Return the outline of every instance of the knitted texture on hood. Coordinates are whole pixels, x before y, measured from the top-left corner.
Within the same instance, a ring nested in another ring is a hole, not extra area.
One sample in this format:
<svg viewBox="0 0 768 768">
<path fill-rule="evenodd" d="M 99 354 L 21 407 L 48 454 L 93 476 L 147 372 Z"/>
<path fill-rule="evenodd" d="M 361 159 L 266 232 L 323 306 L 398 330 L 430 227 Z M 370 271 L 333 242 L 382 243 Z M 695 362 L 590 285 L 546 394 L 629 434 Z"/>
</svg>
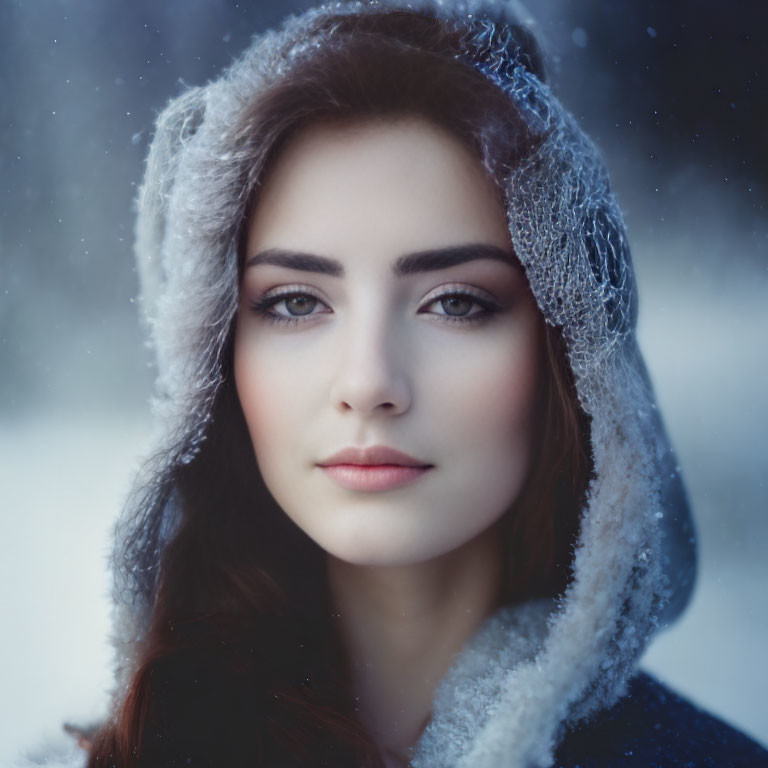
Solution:
<svg viewBox="0 0 768 768">
<path fill-rule="evenodd" d="M 334 37 L 333 17 L 393 9 L 415 10 L 448 19 L 462 32 L 463 50 L 459 58 L 480 71 L 512 100 L 526 123 L 544 140 L 505 178 L 506 208 L 511 240 L 545 321 L 562 329 L 580 403 L 590 418 L 594 469 L 575 550 L 572 582 L 558 601 L 503 609 L 482 627 L 474 642 L 466 647 L 439 687 L 431 720 L 415 748 L 413 765 L 422 768 L 444 767 L 549 766 L 565 727 L 616 702 L 655 628 L 677 617 L 690 597 L 695 567 L 693 533 L 683 488 L 636 341 L 637 295 L 624 225 L 599 153 L 549 89 L 525 64 L 526 53 L 518 43 L 522 11 L 512 2 L 373 1 L 328 4 L 288 19 L 280 30 L 256 37 L 248 51 L 218 80 L 190 90 L 170 103 L 159 118 L 140 195 L 136 247 L 142 287 L 141 301 L 158 360 L 156 459 L 148 463 L 118 527 L 115 554 L 115 628 L 117 697 L 133 672 L 151 612 L 162 551 L 180 516 L 170 476 L 174 467 L 192 460 L 204 435 L 222 379 L 221 355 L 237 305 L 237 235 L 248 197 L 255 150 L 236 126 L 258 92 L 290 71 L 294 62 L 323 49 Z"/>
</svg>

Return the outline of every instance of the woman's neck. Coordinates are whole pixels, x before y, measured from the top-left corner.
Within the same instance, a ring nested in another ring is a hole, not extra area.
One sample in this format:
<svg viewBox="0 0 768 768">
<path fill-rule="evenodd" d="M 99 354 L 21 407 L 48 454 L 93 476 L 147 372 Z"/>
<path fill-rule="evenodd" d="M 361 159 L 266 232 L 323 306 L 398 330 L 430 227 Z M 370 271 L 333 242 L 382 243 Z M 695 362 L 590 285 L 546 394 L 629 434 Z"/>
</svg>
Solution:
<svg viewBox="0 0 768 768">
<path fill-rule="evenodd" d="M 430 718 L 435 689 L 458 653 L 486 617 L 498 608 L 503 580 L 503 549 L 496 525 L 460 548 L 428 562 L 398 566 L 359 566 L 328 556 L 327 567 L 331 598 L 338 618 L 342 642 L 346 650 L 354 692 L 359 702 L 357 715 L 383 750 L 403 757 L 417 740 Z"/>
</svg>

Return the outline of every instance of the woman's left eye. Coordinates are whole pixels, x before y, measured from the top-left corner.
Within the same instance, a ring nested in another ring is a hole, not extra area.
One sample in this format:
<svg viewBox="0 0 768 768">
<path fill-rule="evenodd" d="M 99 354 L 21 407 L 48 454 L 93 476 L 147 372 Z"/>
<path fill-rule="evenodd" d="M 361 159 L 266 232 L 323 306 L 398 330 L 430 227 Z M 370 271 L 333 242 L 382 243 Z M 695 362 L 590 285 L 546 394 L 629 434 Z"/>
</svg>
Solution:
<svg viewBox="0 0 768 768">
<path fill-rule="evenodd" d="M 444 293 L 430 300 L 419 310 L 419 314 L 431 314 L 441 318 L 445 322 L 464 324 L 485 321 L 501 309 L 497 304 L 465 291 L 453 290 Z M 250 308 L 270 323 L 285 325 L 293 325 L 303 322 L 305 318 L 328 313 L 311 311 L 319 304 L 326 306 L 322 300 L 310 293 L 294 291 L 260 298 L 250 302 Z M 422 310 L 437 304 L 441 305 L 442 312 L 426 312 Z M 284 304 L 288 314 L 273 311 L 280 304 Z M 470 313 L 473 304 L 479 306 L 481 310 Z"/>
<path fill-rule="evenodd" d="M 482 299 L 473 294 L 462 291 L 450 291 L 433 299 L 424 306 L 428 307 L 438 303 L 444 311 L 443 313 L 434 313 L 449 322 L 458 323 L 467 323 L 487 320 L 502 308 L 486 299 Z M 469 314 L 472 305 L 480 306 L 480 311 Z"/>
</svg>

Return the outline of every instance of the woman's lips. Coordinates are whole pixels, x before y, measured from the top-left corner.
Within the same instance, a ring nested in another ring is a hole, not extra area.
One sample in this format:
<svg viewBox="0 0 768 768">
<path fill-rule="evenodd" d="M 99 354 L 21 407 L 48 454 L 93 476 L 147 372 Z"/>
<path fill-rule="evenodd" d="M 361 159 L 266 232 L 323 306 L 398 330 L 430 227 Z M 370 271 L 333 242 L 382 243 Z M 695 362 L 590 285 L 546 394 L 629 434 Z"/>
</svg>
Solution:
<svg viewBox="0 0 768 768">
<path fill-rule="evenodd" d="M 344 488 L 361 491 L 382 491 L 397 488 L 413 481 L 428 471 L 431 467 L 418 467 L 380 464 L 372 465 L 340 464 L 334 464 L 321 467 L 328 475 Z"/>
</svg>

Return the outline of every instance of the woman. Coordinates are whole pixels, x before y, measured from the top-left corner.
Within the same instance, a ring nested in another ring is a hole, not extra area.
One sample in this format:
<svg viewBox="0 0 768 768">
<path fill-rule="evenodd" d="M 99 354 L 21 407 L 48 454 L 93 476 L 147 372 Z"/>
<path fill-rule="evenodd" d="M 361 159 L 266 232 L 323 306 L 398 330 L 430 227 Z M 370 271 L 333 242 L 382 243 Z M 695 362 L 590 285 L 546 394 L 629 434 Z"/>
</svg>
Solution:
<svg viewBox="0 0 768 768">
<path fill-rule="evenodd" d="M 92 739 L 88 766 L 232 765 L 511 766 L 768 764 L 764 751 L 737 732 L 692 707 L 634 668 L 654 629 L 678 616 L 691 594 L 695 558 L 685 496 L 634 337 L 637 301 L 624 228 L 598 154 L 549 91 L 535 40 L 502 3 L 336 3 L 288 20 L 281 31 L 261 36 L 221 79 L 176 98 L 160 117 L 140 198 L 137 241 L 144 305 L 158 357 L 158 442 L 120 523 L 115 553 L 117 678 L 112 717 Z"/>
</svg>

